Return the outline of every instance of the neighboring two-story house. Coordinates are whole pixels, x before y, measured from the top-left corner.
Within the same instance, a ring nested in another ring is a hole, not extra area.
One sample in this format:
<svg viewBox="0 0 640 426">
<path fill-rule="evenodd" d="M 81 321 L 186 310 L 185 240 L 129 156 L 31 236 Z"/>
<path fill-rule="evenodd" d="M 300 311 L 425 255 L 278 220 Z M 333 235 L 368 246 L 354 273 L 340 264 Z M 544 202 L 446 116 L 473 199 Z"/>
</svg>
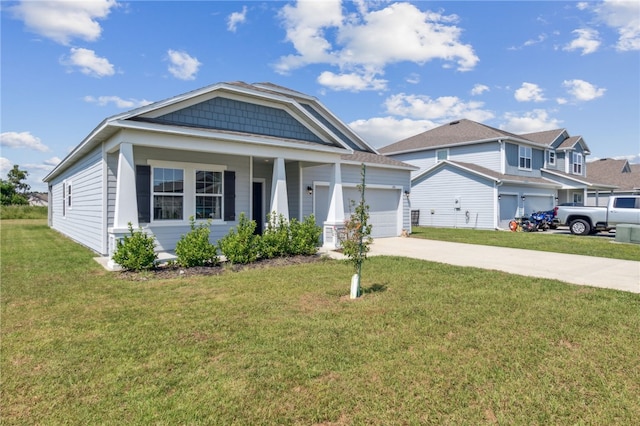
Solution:
<svg viewBox="0 0 640 426">
<path fill-rule="evenodd" d="M 420 169 L 412 173 L 410 203 L 414 219 L 422 226 L 452 227 L 486 229 L 507 228 L 509 221 L 536 211 L 553 209 L 554 204 L 568 202 L 583 202 L 589 187 L 594 186 L 586 180 L 586 157 L 590 152 L 583 138 L 578 136 L 572 137 L 563 129 L 520 135 L 511 133 L 463 118 L 381 148 L 379 152 Z"/>
</svg>

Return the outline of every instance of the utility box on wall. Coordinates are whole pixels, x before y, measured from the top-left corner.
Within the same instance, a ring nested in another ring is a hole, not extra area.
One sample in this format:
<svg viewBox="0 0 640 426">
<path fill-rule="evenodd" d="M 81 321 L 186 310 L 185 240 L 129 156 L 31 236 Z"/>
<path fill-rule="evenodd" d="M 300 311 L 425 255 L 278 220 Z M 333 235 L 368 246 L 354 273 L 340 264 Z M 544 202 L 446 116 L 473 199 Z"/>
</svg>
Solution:
<svg viewBox="0 0 640 426">
<path fill-rule="evenodd" d="M 459 210 L 462 208 L 462 198 L 459 196 L 458 196 L 454 198 L 454 209 Z"/>
</svg>

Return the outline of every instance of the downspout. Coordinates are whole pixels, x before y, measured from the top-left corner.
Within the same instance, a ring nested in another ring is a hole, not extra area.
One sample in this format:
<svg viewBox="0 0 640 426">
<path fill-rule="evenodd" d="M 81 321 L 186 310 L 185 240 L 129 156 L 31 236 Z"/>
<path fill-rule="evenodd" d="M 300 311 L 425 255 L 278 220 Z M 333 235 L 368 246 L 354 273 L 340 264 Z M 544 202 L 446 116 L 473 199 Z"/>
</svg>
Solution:
<svg viewBox="0 0 640 426">
<path fill-rule="evenodd" d="M 504 140 L 498 138 L 498 142 L 500 146 L 500 172 L 501 174 L 505 174 L 506 166 L 505 145 Z"/>
<path fill-rule="evenodd" d="M 497 214 L 493 216 L 495 221 L 494 225 L 494 229 L 500 229 L 499 224 L 501 219 L 500 214 L 500 202 L 498 198 L 500 196 L 499 192 L 499 188 L 503 185 L 503 181 L 499 181 L 495 186 L 495 190 L 494 195 L 495 204 L 493 204 L 497 206 Z"/>
</svg>

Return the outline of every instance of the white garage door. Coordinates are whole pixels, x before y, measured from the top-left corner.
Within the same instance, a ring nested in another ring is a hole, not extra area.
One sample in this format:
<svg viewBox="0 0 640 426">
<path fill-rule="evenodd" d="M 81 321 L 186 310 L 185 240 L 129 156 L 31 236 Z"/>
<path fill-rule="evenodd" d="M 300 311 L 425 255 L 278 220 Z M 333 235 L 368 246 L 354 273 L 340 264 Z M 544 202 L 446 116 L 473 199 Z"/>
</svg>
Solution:
<svg viewBox="0 0 640 426">
<path fill-rule="evenodd" d="M 499 226 L 502 229 L 507 229 L 510 221 L 518 216 L 518 196 L 516 195 L 501 194 L 499 202 L 500 211 Z"/>
<path fill-rule="evenodd" d="M 547 211 L 553 209 L 553 198 L 549 196 L 543 196 L 527 195 L 524 204 L 525 215 L 529 216 L 533 213 L 539 211 Z"/>
<path fill-rule="evenodd" d="M 365 192 L 366 202 L 369 206 L 369 222 L 372 226 L 372 235 L 374 238 L 396 236 L 400 235 L 400 229 L 402 222 L 400 203 L 401 191 L 392 189 L 366 188 Z M 328 200 L 329 188 L 325 186 L 316 186 L 314 193 L 314 208 L 316 219 L 316 223 L 321 227 L 328 213 Z M 356 204 L 360 201 L 360 192 L 355 188 L 343 188 L 343 199 L 345 211 L 345 218 L 349 218 L 355 209 L 351 204 L 351 200 L 355 200 Z"/>
</svg>

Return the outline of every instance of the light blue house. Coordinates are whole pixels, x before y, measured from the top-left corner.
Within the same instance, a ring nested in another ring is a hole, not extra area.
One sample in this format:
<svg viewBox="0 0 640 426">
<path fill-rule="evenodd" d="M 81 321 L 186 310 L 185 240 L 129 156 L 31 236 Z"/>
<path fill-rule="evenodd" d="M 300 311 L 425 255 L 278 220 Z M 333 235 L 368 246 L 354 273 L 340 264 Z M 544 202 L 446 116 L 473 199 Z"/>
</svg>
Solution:
<svg viewBox="0 0 640 426">
<path fill-rule="evenodd" d="M 270 212 L 301 220 L 312 213 L 323 230 L 323 241 L 326 246 L 335 247 L 337 243 L 336 230 L 343 226 L 349 214 L 350 200 L 359 197 L 356 186 L 360 181 L 361 163 L 367 166 L 367 195 L 375 237 L 397 236 L 410 227 L 409 199 L 403 194 L 410 191 L 410 173 L 414 167 L 379 154 L 313 97 L 269 83 L 253 84 L 236 82 L 216 84 L 105 119 L 44 179 L 49 189 L 49 226 L 103 255 L 112 255 L 116 240 L 127 233 L 128 222 L 156 237 L 158 251 L 172 251 L 181 235 L 188 231 L 190 215 L 199 220 L 212 219 L 211 239 L 214 243 L 236 225 L 241 211 L 263 228 L 266 215 Z"/>
<path fill-rule="evenodd" d="M 520 135 L 511 133 L 463 118 L 381 148 L 379 152 L 395 159 L 419 167 L 412 174 L 411 182 L 410 207 L 420 225 L 425 226 L 489 229 L 507 228 L 510 220 L 543 210 L 551 210 L 556 203 L 579 201 L 586 197 L 587 188 L 594 185 L 586 181 L 586 157 L 590 152 L 582 137 L 570 137 L 565 129 Z"/>
</svg>

